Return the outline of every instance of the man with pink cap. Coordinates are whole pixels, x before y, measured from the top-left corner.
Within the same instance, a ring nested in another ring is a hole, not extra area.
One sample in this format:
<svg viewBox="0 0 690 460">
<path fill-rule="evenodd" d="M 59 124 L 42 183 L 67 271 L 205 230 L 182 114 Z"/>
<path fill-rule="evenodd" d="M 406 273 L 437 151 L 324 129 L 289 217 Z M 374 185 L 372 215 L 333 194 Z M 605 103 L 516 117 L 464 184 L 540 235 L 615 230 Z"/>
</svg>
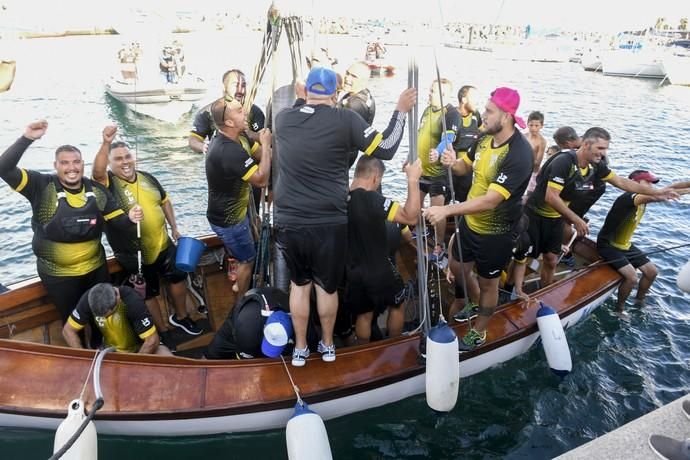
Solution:
<svg viewBox="0 0 690 460">
<path fill-rule="evenodd" d="M 665 201 L 672 197 L 667 194 L 654 196 L 636 193 L 626 192 L 617 198 L 608 213 L 604 224 L 598 235 L 597 248 L 600 255 L 606 260 L 623 276 L 623 280 L 618 290 L 617 310 L 622 313 L 626 302 L 637 280 L 636 270 L 640 270 L 642 277 L 639 282 L 636 298 L 636 302 L 643 303 L 647 293 L 658 273 L 655 265 L 630 241 L 644 214 L 647 203 Z M 631 180 L 650 187 L 660 181 L 651 171 L 644 170 L 635 170 L 627 177 Z M 680 195 L 690 192 L 688 188 L 689 182 L 674 183 L 668 187 Z"/>
<path fill-rule="evenodd" d="M 516 115 L 520 101 L 519 93 L 514 89 L 502 87 L 492 92 L 482 115 L 484 130 L 477 142 L 459 160 L 452 148 L 445 149 L 441 163 L 452 168 L 453 174 L 460 175 L 473 173 L 473 181 L 466 201 L 458 204 L 431 207 L 423 214 L 433 225 L 457 214 L 466 218 L 460 223 L 460 245 L 454 245 L 455 258 L 462 261 L 462 268 L 468 288 L 470 298 L 479 298 L 479 319 L 463 338 L 459 345 L 461 351 L 469 351 L 485 342 L 489 321 L 498 302 L 498 285 L 501 272 L 511 257 L 516 236 L 522 231 L 517 229 L 522 213 L 521 198 L 527 187 L 533 165 L 532 148 L 523 135 L 515 128 L 515 124 L 524 129 L 526 125 L 523 119 Z M 471 303 L 461 312 L 467 319 L 475 312 L 470 310 L 475 308 Z M 471 275 L 476 265 L 477 278 Z"/>
</svg>

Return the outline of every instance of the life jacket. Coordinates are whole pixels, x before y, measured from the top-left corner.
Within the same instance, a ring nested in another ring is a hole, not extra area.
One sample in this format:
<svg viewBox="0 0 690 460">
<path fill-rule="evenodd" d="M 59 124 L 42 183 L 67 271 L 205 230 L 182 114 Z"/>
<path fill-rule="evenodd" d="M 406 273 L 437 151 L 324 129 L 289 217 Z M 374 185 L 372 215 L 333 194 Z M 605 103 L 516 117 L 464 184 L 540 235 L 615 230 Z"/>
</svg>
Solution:
<svg viewBox="0 0 690 460">
<path fill-rule="evenodd" d="M 85 191 L 86 203 L 81 208 L 74 208 L 67 202 L 67 193 L 55 175 L 53 179 L 57 195 L 57 206 L 54 214 L 50 221 L 43 225 L 43 231 L 47 238 L 52 241 L 67 243 L 73 243 L 89 241 L 100 238 L 102 234 L 104 221 L 101 211 L 98 207 L 96 197 L 89 179 L 82 180 Z"/>
<path fill-rule="evenodd" d="M 463 121 L 464 117 L 461 117 L 460 123 L 458 127 L 458 134 L 456 139 L 453 144 L 453 147 L 456 152 L 467 152 L 470 148 L 477 140 L 479 136 L 479 124 L 481 115 L 476 111 L 472 113 L 471 124 L 465 128 Z"/>
</svg>

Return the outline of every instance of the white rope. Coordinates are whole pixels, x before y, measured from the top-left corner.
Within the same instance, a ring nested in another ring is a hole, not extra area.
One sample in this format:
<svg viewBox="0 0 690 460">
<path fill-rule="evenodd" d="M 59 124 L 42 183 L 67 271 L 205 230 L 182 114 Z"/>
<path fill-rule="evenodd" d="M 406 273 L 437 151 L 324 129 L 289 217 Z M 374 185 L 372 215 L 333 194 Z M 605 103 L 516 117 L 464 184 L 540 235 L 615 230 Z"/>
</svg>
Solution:
<svg viewBox="0 0 690 460">
<path fill-rule="evenodd" d="M 295 383 L 288 368 L 284 358 L 282 355 L 280 355 L 282 363 L 285 369 L 291 383 L 293 390 L 294 391 L 297 398 L 297 402 L 301 405 L 299 406 L 304 406 L 304 402 L 301 398 L 299 391 L 299 389 Z"/>
</svg>

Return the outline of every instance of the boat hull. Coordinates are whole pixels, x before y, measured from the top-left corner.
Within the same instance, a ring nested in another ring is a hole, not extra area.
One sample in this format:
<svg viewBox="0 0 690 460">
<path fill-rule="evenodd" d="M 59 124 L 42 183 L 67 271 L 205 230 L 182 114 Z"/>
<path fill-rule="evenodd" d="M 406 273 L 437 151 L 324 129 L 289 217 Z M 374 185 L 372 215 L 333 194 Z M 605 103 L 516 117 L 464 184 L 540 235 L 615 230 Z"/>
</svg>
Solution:
<svg viewBox="0 0 690 460">
<path fill-rule="evenodd" d="M 663 79 L 665 75 L 664 69 L 660 57 L 654 53 L 622 51 L 615 51 L 602 55 L 602 71 L 604 75 L 642 78 Z"/>
<path fill-rule="evenodd" d="M 95 420 L 98 431 L 107 434 L 146 436 L 178 436 L 255 431 L 282 428 L 292 414 L 295 398 L 290 381 L 281 361 L 263 359 L 235 361 L 219 361 L 120 353 L 106 355 L 101 372 L 101 382 L 105 403 Z M 325 363 L 313 355 L 304 368 L 291 368 L 290 372 L 304 399 L 323 419 L 330 419 L 395 402 L 425 392 L 424 368 L 418 361 L 419 334 L 414 334 L 339 350 L 336 363 Z M 0 339 L 0 425 L 6 426 L 54 429 L 66 414 L 67 404 L 78 395 L 87 376 L 94 351 Z M 515 301 L 502 306 L 492 318 L 486 344 L 468 353 L 461 354 L 458 363 L 461 377 L 471 376 L 526 352 L 537 340 L 536 305 L 525 307 L 520 301 Z M 604 264 L 583 270 L 536 293 L 537 297 L 557 310 L 565 327 L 571 327 L 604 302 L 618 285 L 620 278 L 616 271 Z M 46 294 L 39 283 L 26 283 L 1 295 L 0 318 L 13 314 L 26 316 L 26 305 L 35 305 Z M 86 394 L 87 407 L 95 399 L 90 386 Z M 455 334 L 464 335 L 467 325 L 455 325 Z"/>
</svg>

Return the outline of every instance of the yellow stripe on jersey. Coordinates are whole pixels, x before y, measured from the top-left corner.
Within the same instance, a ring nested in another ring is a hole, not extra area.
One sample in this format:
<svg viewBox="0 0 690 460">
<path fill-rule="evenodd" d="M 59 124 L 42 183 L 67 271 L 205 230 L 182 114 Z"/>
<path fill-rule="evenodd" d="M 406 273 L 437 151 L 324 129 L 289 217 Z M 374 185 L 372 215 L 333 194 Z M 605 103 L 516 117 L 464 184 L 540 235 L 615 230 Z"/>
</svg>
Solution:
<svg viewBox="0 0 690 460">
<path fill-rule="evenodd" d="M 254 142 L 254 143 L 251 147 L 251 154 L 257 153 L 255 152 L 258 151 L 260 147 L 260 144 L 258 142 Z"/>
<path fill-rule="evenodd" d="M 28 175 L 25 169 L 21 169 L 21 180 L 19 184 L 15 189 L 16 192 L 20 192 L 24 189 L 28 182 Z"/>
<path fill-rule="evenodd" d="M 511 195 L 509 191 L 499 184 L 493 183 L 489 185 L 488 190 L 493 190 L 499 193 L 503 196 L 505 200 L 509 199 Z"/>
<path fill-rule="evenodd" d="M 258 169 L 258 167 L 255 163 L 247 172 L 243 177 L 242 175 L 242 180 L 247 181 Z"/>
<path fill-rule="evenodd" d="M 399 208 L 399 204 L 397 202 L 393 202 L 393 203 L 389 211 L 387 216 L 387 220 L 393 222 L 396 214 Z"/>
<path fill-rule="evenodd" d="M 378 146 L 382 140 L 383 138 L 382 134 L 381 133 L 377 133 L 376 135 L 369 146 L 368 146 L 364 152 L 367 155 L 371 155 Z"/>
<path fill-rule="evenodd" d="M 462 155 L 462 159 L 467 165 L 472 166 L 473 166 L 473 162 L 472 161 L 468 156 L 466 152 L 465 152 L 463 156 Z"/>
<path fill-rule="evenodd" d="M 206 140 L 204 139 L 206 138 L 202 136 L 197 133 L 192 131 L 191 133 L 190 131 L 190 135 L 195 137 L 202 141 Z"/>
<path fill-rule="evenodd" d="M 142 333 L 138 334 L 141 339 L 146 339 L 157 331 L 154 325 L 152 325 L 151 328 L 148 329 Z"/>
<path fill-rule="evenodd" d="M 85 326 L 80 324 L 73 320 L 72 316 L 68 317 L 68 322 L 70 326 L 77 330 L 80 330 L 84 328 Z"/>
<path fill-rule="evenodd" d="M 104 215 L 104 220 L 107 221 L 108 221 L 122 214 L 124 214 L 124 211 L 121 209 L 117 209 L 108 214 Z"/>
<path fill-rule="evenodd" d="M 612 170 L 608 175 L 602 178 L 603 181 L 607 181 L 614 177 L 616 175 Z"/>
<path fill-rule="evenodd" d="M 549 186 L 547 187 L 551 187 L 559 191 L 562 191 L 564 187 L 563 185 L 557 183 L 552 181 L 548 181 L 547 185 Z"/>
</svg>

